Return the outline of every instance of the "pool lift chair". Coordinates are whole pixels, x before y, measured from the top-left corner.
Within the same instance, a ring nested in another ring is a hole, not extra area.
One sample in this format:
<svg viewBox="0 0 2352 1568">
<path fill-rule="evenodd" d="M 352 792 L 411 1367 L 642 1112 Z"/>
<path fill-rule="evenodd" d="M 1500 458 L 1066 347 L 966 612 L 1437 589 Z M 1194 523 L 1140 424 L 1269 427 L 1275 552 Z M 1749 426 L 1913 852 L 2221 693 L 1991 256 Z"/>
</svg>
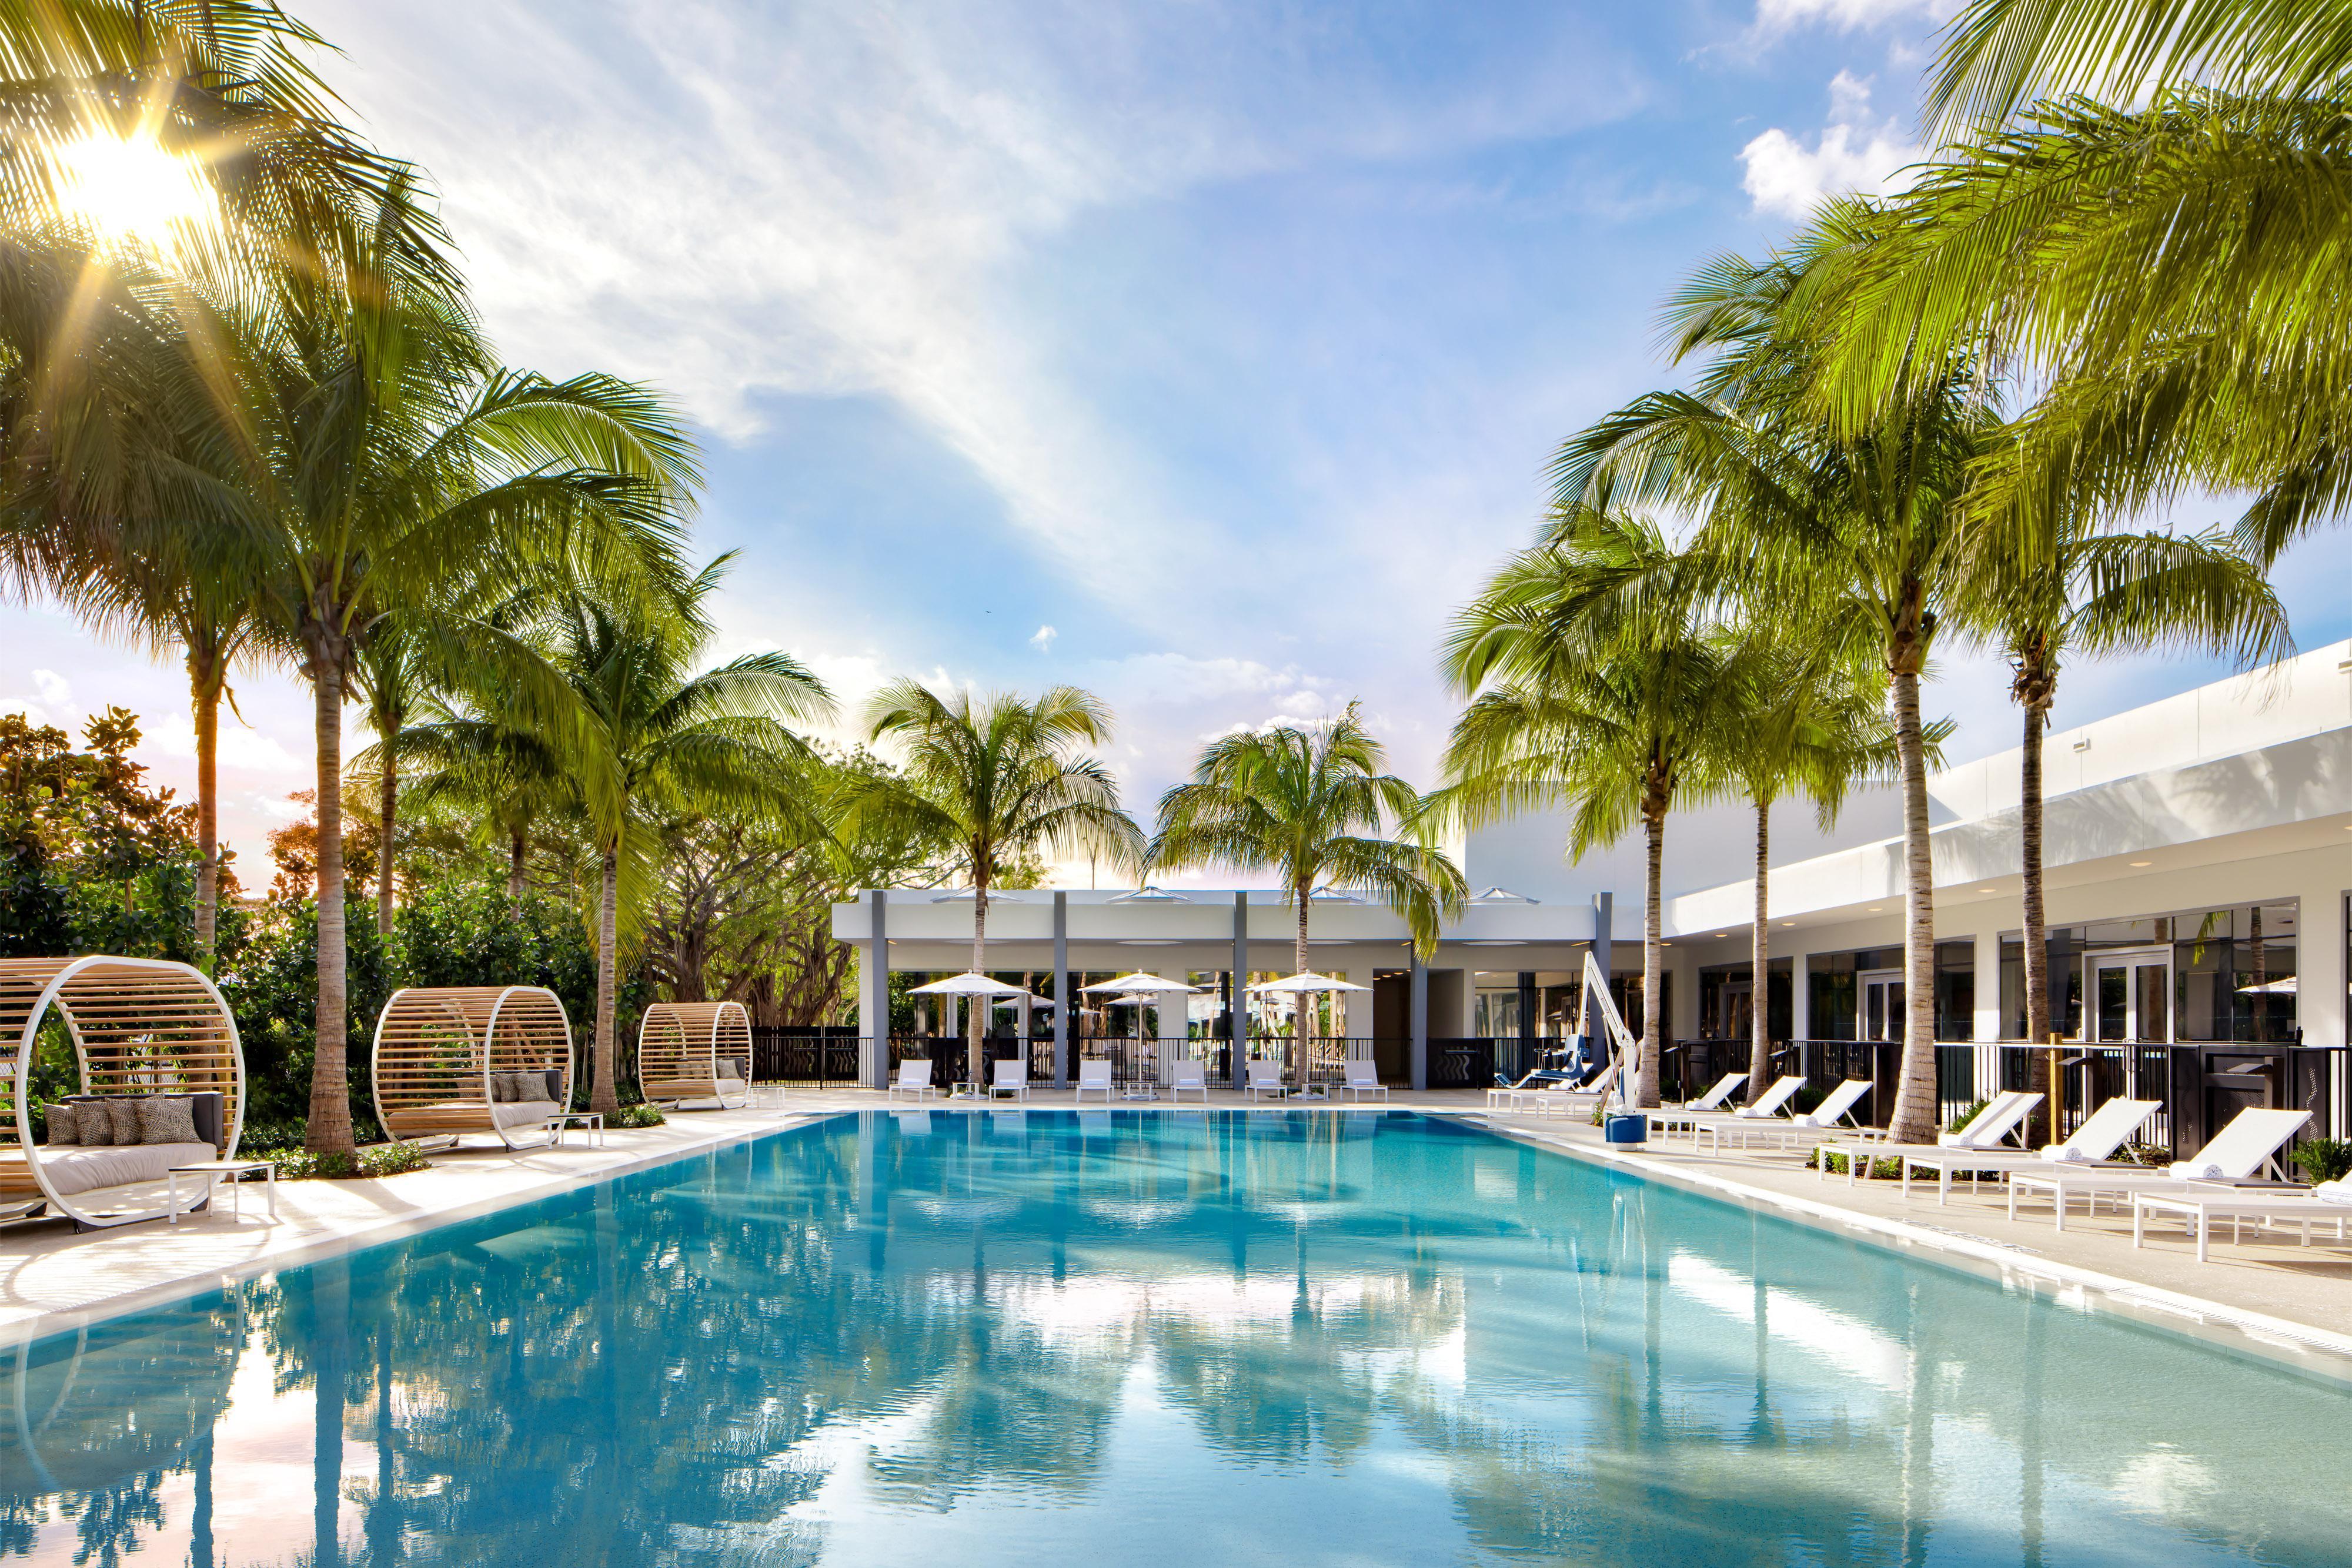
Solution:
<svg viewBox="0 0 2352 1568">
<path fill-rule="evenodd" d="M 0 1062 L 0 1218 L 26 1219 L 62 1215 L 84 1232 L 197 1211 L 209 1201 L 206 1190 L 192 1190 L 175 1207 L 166 1182 L 172 1168 L 235 1157 L 242 1127 L 246 1071 L 235 1020 L 215 985 L 191 966 L 165 960 L 95 956 L 0 959 L 0 1039 L 13 1030 L 15 1051 Z M 46 1142 L 36 1140 L 28 1093 L 44 1039 L 71 1048 L 77 1092 L 58 1103 L 76 1109 L 72 1118 L 51 1116 Z M 108 1129 L 104 1144 L 66 1136 L 66 1124 L 102 1113 Z M 114 1138 L 117 1113 L 132 1101 L 152 1108 L 134 1115 L 137 1132 L 125 1141 Z"/>
<path fill-rule="evenodd" d="M 666 1002 L 648 1006 L 640 1026 L 639 1078 L 646 1101 L 682 1108 L 689 1102 L 709 1101 L 709 1109 L 737 1109 L 751 1104 L 751 1038 L 748 1012 L 740 1002 Z"/>
<path fill-rule="evenodd" d="M 372 1058 L 373 1092 L 378 1118 L 395 1141 L 456 1143 L 469 1134 L 489 1134 L 510 1150 L 546 1146 L 560 1139 L 557 1118 L 570 1106 L 573 1064 L 568 1019 L 560 998 L 543 987 L 405 988 L 392 994 L 379 1016 Z"/>
</svg>

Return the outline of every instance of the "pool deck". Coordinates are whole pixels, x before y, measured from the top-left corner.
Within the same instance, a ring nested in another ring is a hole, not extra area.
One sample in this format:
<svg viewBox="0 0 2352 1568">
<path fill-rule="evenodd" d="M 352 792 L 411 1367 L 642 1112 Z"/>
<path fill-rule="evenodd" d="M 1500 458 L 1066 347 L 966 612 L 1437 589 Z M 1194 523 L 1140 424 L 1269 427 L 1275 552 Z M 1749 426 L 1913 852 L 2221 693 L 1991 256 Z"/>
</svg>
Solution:
<svg viewBox="0 0 2352 1568">
<path fill-rule="evenodd" d="M 1461 1118 L 1511 1136 L 1982 1275 L 2092 1310 L 2116 1312 L 2352 1380 L 2352 1245 L 2318 1239 L 2306 1249 L 2286 1236 L 2231 1244 L 2222 1233 L 2201 1266 L 2179 1227 L 2152 1231 L 2147 1248 L 2132 1247 L 2130 1213 L 2073 1214 L 2060 1234 L 2042 1207 L 2011 1223 L 1997 1187 L 1938 1207 L 1932 1186 L 1906 1202 L 1893 1182 L 1848 1183 L 1804 1170 L 1801 1152 L 1697 1153 L 1681 1137 L 1632 1154 L 1612 1151 L 1581 1121 L 1487 1113 L 1479 1092 L 1396 1093 L 1389 1105 Z M 281 1183 L 277 1223 L 267 1221 L 259 1187 L 247 1187 L 242 1221 L 223 1203 L 174 1227 L 157 1221 L 79 1237 L 62 1223 L 0 1229 L 0 1345 L 53 1333 L 354 1248 L 368 1246 L 845 1111 L 887 1107 L 878 1092 L 794 1089 L 747 1110 L 680 1113 L 660 1128 L 612 1132 L 602 1148 L 581 1142 L 517 1154 L 490 1147 L 435 1155 L 433 1169 L 378 1181 Z M 1026 1103 L 1035 1108 L 1069 1108 L 1069 1092 L 1034 1092 Z M 927 1106 L 953 1113 L 985 1103 L 930 1100 Z M 1212 1108 L 1244 1109 L 1243 1097 L 1218 1092 Z M 1113 1108 L 1170 1108 L 1114 1102 Z"/>
</svg>

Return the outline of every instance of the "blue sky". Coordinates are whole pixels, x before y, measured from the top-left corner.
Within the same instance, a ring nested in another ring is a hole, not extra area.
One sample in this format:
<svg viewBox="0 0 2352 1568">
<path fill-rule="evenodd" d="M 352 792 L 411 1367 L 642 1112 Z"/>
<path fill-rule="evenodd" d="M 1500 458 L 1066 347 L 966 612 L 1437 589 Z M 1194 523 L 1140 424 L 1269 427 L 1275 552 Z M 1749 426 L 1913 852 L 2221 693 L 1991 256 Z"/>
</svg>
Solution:
<svg viewBox="0 0 2352 1568">
<path fill-rule="evenodd" d="M 291 6 L 345 51 L 331 73 L 378 142 L 431 171 L 505 356 L 557 375 L 593 366 L 655 382 L 688 408 L 708 447 L 700 547 L 740 550 L 716 653 L 781 645 L 812 663 L 850 703 L 894 674 L 1021 688 L 1069 680 L 1101 692 L 1122 720 L 1112 756 L 1138 805 L 1178 777 L 1202 739 L 1237 725 L 1320 716 L 1360 697 L 1407 775 L 1425 783 L 1453 707 L 1432 671 L 1444 617 L 1537 519 L 1547 454 L 1569 430 L 1666 375 L 1652 352 L 1655 306 L 1678 277 L 1715 250 L 1767 247 L 1826 189 L 1883 186 L 1907 160 L 1936 10 L 1895 0 L 1667 0 L 1652 5 L 999 3 L 719 4 L 717 0 L 312 0 Z M 150 758 L 168 779 L 192 777 L 179 684 L 134 652 L 95 645 L 50 612 L 6 609 L 0 701 L 67 720 L 113 700 L 150 716 Z M 247 675 L 224 756 L 226 829 L 247 857 L 308 774 L 308 707 L 282 674 Z M 2000 748 L 2015 731 L 1996 664 L 1951 656 L 1935 696 L 1962 724 L 1955 758 Z M 2059 722 L 2074 722 L 2208 677 L 2211 666 L 2138 660 L 2070 676 Z M 2344 631 L 2315 591 L 2296 629 L 2305 646 Z"/>
</svg>

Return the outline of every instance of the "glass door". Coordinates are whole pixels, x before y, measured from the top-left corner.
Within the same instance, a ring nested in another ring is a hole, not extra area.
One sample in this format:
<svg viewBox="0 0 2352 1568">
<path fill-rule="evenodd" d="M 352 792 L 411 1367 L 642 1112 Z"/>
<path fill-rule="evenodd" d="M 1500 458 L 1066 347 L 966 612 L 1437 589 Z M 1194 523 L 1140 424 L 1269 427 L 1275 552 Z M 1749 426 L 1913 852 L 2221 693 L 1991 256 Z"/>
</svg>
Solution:
<svg viewBox="0 0 2352 1568">
<path fill-rule="evenodd" d="M 1858 977 L 1861 993 L 1860 1040 L 1871 1041 L 1901 1040 L 1905 1027 L 1905 982 L 1899 970 L 1866 971 Z"/>
<path fill-rule="evenodd" d="M 2169 1043 L 2171 1032 L 2171 955 L 2168 949 L 2159 948 L 2126 953 L 2099 954 L 2087 959 L 2093 1040 L 2102 1043 Z"/>
</svg>

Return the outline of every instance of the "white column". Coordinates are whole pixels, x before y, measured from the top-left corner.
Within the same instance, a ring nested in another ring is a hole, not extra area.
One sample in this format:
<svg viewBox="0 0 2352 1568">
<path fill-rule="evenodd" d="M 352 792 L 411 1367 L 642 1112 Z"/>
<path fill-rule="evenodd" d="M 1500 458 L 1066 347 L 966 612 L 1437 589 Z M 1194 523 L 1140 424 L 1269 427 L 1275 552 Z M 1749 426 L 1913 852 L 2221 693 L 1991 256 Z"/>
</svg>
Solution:
<svg viewBox="0 0 2352 1568">
<path fill-rule="evenodd" d="M 1809 1038 L 1811 1031 L 1810 1017 L 1810 977 L 1809 955 L 1801 950 L 1789 954 L 1791 966 L 1791 1038 L 1799 1040 Z"/>
<path fill-rule="evenodd" d="M 1157 1010 L 1159 1045 L 1155 1054 L 1156 1082 L 1164 1086 L 1172 1082 L 1173 1062 L 1186 1052 L 1188 1006 L 1191 998 L 1185 993 L 1170 993 L 1163 996 Z"/>
<path fill-rule="evenodd" d="M 1973 1039 L 1979 1045 L 1973 1055 L 1973 1080 L 1979 1095 L 1989 1098 L 1999 1090 L 1999 1051 L 1995 1044 L 2001 1037 L 2000 926 L 1996 915 L 1988 911 L 1988 927 L 1974 934 L 1975 996 Z"/>
</svg>

